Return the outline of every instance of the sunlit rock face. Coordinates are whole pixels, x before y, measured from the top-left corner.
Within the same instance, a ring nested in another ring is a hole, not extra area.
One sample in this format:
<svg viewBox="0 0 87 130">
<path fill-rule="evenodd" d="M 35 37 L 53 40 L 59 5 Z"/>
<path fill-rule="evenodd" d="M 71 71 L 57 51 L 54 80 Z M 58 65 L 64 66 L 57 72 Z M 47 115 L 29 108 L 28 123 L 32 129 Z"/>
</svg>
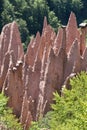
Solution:
<svg viewBox="0 0 87 130">
<path fill-rule="evenodd" d="M 87 69 L 87 56 L 86 39 L 85 39 L 87 32 L 87 26 L 82 27 L 78 28 L 77 25 L 75 14 L 71 12 L 69 20 L 67 26 L 63 26 L 58 30 L 57 34 L 55 33 L 53 29 L 47 22 L 46 16 L 44 19 L 43 27 L 41 36 L 39 32 L 37 32 L 36 37 L 35 37 L 30 41 L 26 53 L 24 53 L 22 44 L 18 27 L 16 22 L 13 22 L 8 24 L 3 27 L 0 37 L 0 91 L 2 91 L 9 97 L 8 106 L 12 107 L 14 113 L 18 117 L 20 117 L 20 120 L 23 125 L 24 129 L 27 130 L 30 125 L 32 120 L 37 120 L 40 118 L 51 109 L 49 104 L 53 103 L 53 92 L 57 91 L 61 96 L 61 90 L 63 85 L 67 84 L 67 88 L 69 88 L 69 79 L 77 73 L 83 70 L 86 71 Z"/>
<path fill-rule="evenodd" d="M 76 19 L 75 14 L 72 12 L 71 12 L 68 23 L 66 29 L 66 49 L 67 53 L 68 53 L 72 44 L 77 37 L 78 41 L 79 43 L 80 41 L 80 32 L 78 31 Z"/>
</svg>

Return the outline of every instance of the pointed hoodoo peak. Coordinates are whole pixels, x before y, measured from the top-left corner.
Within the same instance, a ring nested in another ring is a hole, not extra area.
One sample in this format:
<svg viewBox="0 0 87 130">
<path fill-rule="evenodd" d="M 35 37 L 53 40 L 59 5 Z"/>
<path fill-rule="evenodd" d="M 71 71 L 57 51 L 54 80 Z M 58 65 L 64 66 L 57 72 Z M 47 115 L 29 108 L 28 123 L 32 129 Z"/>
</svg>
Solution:
<svg viewBox="0 0 87 130">
<path fill-rule="evenodd" d="M 17 39 L 21 42 L 20 32 L 19 31 L 19 27 L 16 21 L 13 21 L 11 24 L 11 28 L 14 34 L 15 33 L 16 33 Z M 21 44 L 21 43 L 20 42 L 20 44 Z"/>
<path fill-rule="evenodd" d="M 71 56 L 72 58 L 72 54 L 75 59 L 76 57 L 76 55 L 78 52 L 80 57 L 80 52 L 78 44 L 78 42 L 77 38 L 76 38 L 73 43 L 68 54 L 69 59 Z"/>
<path fill-rule="evenodd" d="M 5 54 L 8 50 L 8 48 L 10 40 L 11 24 L 11 23 L 7 24 L 2 28 L 2 31 L 0 37 L 0 67 L 2 65 L 4 56 L 5 56 Z"/>
<path fill-rule="evenodd" d="M 19 33 L 18 35 L 20 35 L 20 34 L 18 25 L 16 21 L 14 21 L 11 23 L 11 27 L 12 31 L 17 31 L 17 33 Z M 20 39 L 21 41 L 21 38 Z"/>
<path fill-rule="evenodd" d="M 68 26 L 72 26 L 70 27 L 74 26 L 77 27 L 77 23 L 75 14 L 72 12 L 71 13 L 69 19 L 67 27 Z"/>
<path fill-rule="evenodd" d="M 13 50 L 14 50 L 16 60 L 20 59 L 21 56 L 24 55 L 23 46 L 21 40 L 20 34 L 17 23 L 14 21 L 13 21 L 11 25 L 10 39 L 8 50 L 8 51 Z"/>
<path fill-rule="evenodd" d="M 54 44 L 53 49 L 55 54 L 57 54 L 59 50 L 62 43 L 63 31 L 63 30 L 64 29 L 60 28 L 54 41 Z"/>
<path fill-rule="evenodd" d="M 1 36 L 2 34 L 3 33 L 7 32 L 8 29 L 10 29 L 11 23 L 9 23 L 5 25 L 4 26 L 2 29 Z"/>
<path fill-rule="evenodd" d="M 46 15 L 44 18 L 43 29 L 47 27 L 47 20 Z"/>
<path fill-rule="evenodd" d="M 63 33 L 62 36 L 62 46 L 61 46 L 66 52 L 66 26 L 62 25 L 63 32 L 61 33 Z"/>
<path fill-rule="evenodd" d="M 17 21 L 14 21 L 12 22 L 13 26 L 18 26 L 16 22 Z"/>
<path fill-rule="evenodd" d="M 38 48 L 39 47 L 40 39 L 41 39 L 40 34 L 41 33 L 37 32 L 36 36 L 32 44 L 32 48 Z"/>
<path fill-rule="evenodd" d="M 31 47 L 35 39 L 33 36 L 30 40 L 30 42 L 29 42 L 27 50 L 28 50 L 29 47 Z"/>
<path fill-rule="evenodd" d="M 40 34 L 41 33 L 37 32 L 35 40 L 38 41 L 40 38 Z"/>
<path fill-rule="evenodd" d="M 30 51 L 32 47 L 33 43 L 35 39 L 36 38 L 32 37 L 29 44 L 28 45 L 26 53 L 27 56 Z"/>
<path fill-rule="evenodd" d="M 66 29 L 66 52 L 68 53 L 70 49 L 72 44 L 77 37 L 79 43 L 80 39 L 80 38 L 77 26 L 76 18 L 74 13 L 72 12 L 71 12 L 68 23 Z"/>
</svg>

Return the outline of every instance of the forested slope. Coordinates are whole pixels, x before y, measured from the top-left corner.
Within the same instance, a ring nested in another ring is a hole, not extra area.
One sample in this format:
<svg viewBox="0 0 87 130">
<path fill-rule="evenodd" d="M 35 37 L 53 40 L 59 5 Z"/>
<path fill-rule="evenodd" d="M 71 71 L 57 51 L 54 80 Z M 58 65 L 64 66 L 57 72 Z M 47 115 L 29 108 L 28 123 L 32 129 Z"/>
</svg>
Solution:
<svg viewBox="0 0 87 130">
<path fill-rule="evenodd" d="M 85 0 L 0 0 L 0 32 L 3 26 L 4 25 L 15 20 L 16 21 L 18 22 L 21 34 L 22 42 L 26 44 L 27 45 L 29 40 L 32 35 L 36 35 L 36 32 L 39 31 L 41 32 L 42 30 L 43 20 L 45 15 L 47 17 L 48 21 L 53 28 L 54 28 L 56 32 L 60 24 L 66 24 L 69 17 L 71 11 L 73 11 L 76 15 L 78 23 L 78 24 L 87 19 L 87 1 Z"/>
</svg>

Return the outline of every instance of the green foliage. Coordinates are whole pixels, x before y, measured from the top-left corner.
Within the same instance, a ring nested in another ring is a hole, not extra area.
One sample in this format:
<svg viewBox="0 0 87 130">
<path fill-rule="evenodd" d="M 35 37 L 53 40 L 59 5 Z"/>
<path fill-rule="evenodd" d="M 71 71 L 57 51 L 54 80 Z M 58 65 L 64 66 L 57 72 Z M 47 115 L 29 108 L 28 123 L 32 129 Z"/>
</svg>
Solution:
<svg viewBox="0 0 87 130">
<path fill-rule="evenodd" d="M 86 130 L 87 128 L 87 74 L 84 72 L 80 72 L 82 73 L 77 75 L 77 76 L 70 80 L 70 85 L 71 83 L 72 89 L 70 90 L 68 90 L 65 88 L 64 87 L 62 91 L 63 95 L 61 98 L 56 92 L 54 95 L 54 99 L 56 103 L 52 105 L 53 110 L 54 110 L 52 115 L 51 124 L 50 122 L 51 126 L 51 129 L 54 130 L 55 130 L 56 127 L 56 130 L 60 129 L 61 130 L 65 129 L 64 130 L 68 128 L 68 130 Z"/>
<path fill-rule="evenodd" d="M 56 17 L 54 12 L 53 11 L 49 11 L 48 18 L 50 25 L 54 28 L 55 32 L 57 32 L 59 27 L 61 26 L 61 23 L 58 19 L 58 17 Z"/>
<path fill-rule="evenodd" d="M 5 24 L 13 21 L 15 17 L 14 10 L 14 6 L 8 1 L 10 0 L 5 0 L 7 1 L 3 0 L 3 10 L 1 15 L 2 19 L 2 25 L 6 25 Z"/>
<path fill-rule="evenodd" d="M 71 11 L 73 11 L 76 15 L 78 23 L 80 23 L 86 19 L 87 17 L 87 1 L 85 0 L 0 0 L 0 20 L 1 18 L 0 30 L 1 32 L 2 27 L 6 24 L 15 20 L 16 21 L 18 22 L 21 35 L 22 41 L 22 43 L 24 43 L 26 47 L 24 48 L 26 48 L 29 42 L 30 36 L 35 35 L 36 35 L 37 31 L 42 32 L 44 16 L 46 16 L 49 24 L 53 27 L 56 33 L 60 25 L 60 23 L 65 24 L 67 24 L 68 19 Z"/>
<path fill-rule="evenodd" d="M 50 116 L 52 112 L 51 111 L 49 112 L 44 116 L 46 117 L 44 117 L 37 122 L 32 122 L 32 124 L 30 130 L 49 130 L 50 128 L 50 124 L 51 116 Z"/>
<path fill-rule="evenodd" d="M 50 7 L 50 10 L 53 10 L 58 18 L 60 19 L 58 20 L 61 20 L 63 24 L 67 24 L 68 19 L 71 12 L 71 11 L 75 12 L 75 13 L 78 18 L 78 14 L 80 17 L 80 14 L 79 13 L 83 6 L 82 7 L 83 4 L 81 0 L 48 0 L 48 3 Z"/>
<path fill-rule="evenodd" d="M 41 33 L 43 25 L 44 16 L 47 16 L 48 14 L 49 9 L 47 5 L 46 0 L 33 0 L 35 1 L 31 0 L 29 4 L 32 9 L 31 12 L 32 13 L 27 15 L 30 15 L 28 17 L 29 19 L 27 20 L 29 20 L 31 24 L 28 23 L 29 28 L 31 33 L 34 34 L 36 34 L 38 29 Z"/>
<path fill-rule="evenodd" d="M 62 96 L 60 97 L 58 93 L 54 93 L 54 98 L 55 104 L 52 104 L 52 108 L 53 110 L 46 115 L 43 119 L 35 123 L 34 126 L 36 125 L 36 128 L 34 129 L 34 127 L 30 127 L 33 128 L 30 130 L 41 130 L 40 128 L 46 128 L 50 130 L 87 130 L 87 73 L 85 72 L 81 72 L 81 74 L 79 74 L 75 77 L 70 80 L 70 85 L 71 83 L 72 89 L 68 91 L 64 85 L 62 91 Z"/>
<path fill-rule="evenodd" d="M 4 95 L 2 92 L 0 95 L 0 129 L 5 130 L 22 130 L 22 127 L 15 115 L 12 114 L 12 110 L 6 106 L 7 104 L 8 98 L 5 96 Z"/>
<path fill-rule="evenodd" d="M 51 118 L 52 112 L 51 111 L 49 112 L 44 116 L 46 117 L 44 117 L 40 120 L 37 122 L 32 122 L 32 124 L 29 130 L 50 130 L 51 129 L 50 126 L 50 121 L 52 117 Z"/>
</svg>

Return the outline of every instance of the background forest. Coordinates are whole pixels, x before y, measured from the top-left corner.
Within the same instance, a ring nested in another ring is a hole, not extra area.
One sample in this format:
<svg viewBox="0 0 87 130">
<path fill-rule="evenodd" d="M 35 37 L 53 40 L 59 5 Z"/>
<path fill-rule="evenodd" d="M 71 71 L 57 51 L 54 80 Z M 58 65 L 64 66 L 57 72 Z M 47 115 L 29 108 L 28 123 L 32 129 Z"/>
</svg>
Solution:
<svg viewBox="0 0 87 130">
<path fill-rule="evenodd" d="M 57 31 L 58 27 L 62 24 L 66 25 L 71 11 L 73 11 L 76 15 L 78 23 L 78 24 L 82 22 L 87 19 L 87 1 L 85 0 L 0 0 L 0 33 L 2 28 L 5 24 L 6 24 L 13 21 L 14 20 L 18 23 L 19 27 L 21 33 L 22 43 L 24 43 L 25 47 L 26 47 L 30 40 L 31 36 L 35 35 L 37 31 L 40 31 L 41 34 L 42 29 L 44 16 L 46 16 L 49 24 Z"/>
</svg>

